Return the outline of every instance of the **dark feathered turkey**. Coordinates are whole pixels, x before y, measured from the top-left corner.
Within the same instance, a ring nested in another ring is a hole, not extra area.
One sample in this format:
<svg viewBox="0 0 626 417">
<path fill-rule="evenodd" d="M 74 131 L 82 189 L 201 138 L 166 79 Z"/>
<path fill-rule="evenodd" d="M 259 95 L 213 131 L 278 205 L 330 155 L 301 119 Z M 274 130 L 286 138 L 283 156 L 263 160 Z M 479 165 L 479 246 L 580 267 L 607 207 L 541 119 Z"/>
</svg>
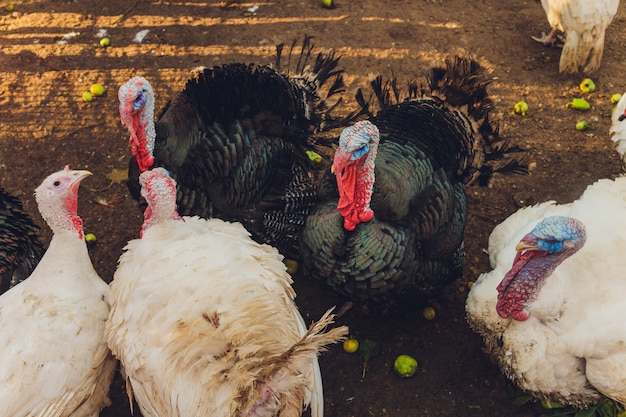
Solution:
<svg viewBox="0 0 626 417">
<path fill-rule="evenodd" d="M 477 180 L 485 183 L 494 170 L 525 170 L 507 151 L 519 150 L 500 137 L 496 127 L 489 119 L 493 104 L 487 93 L 487 69 L 471 57 L 456 57 L 447 61 L 445 68 L 433 68 L 428 75 L 429 90 L 428 94 L 414 82 L 409 84 L 409 98 L 400 102 L 395 79 L 383 84 L 381 76 L 374 79 L 372 86 L 381 108 L 380 112 L 342 131 L 334 158 L 334 173 L 324 179 L 319 192 L 321 202 L 307 219 L 300 243 L 302 263 L 308 276 L 322 281 L 324 285 L 353 301 L 370 304 L 392 302 L 405 295 L 412 298 L 424 297 L 461 276 L 465 259 L 463 243 L 467 211 L 465 186 Z M 360 91 L 356 96 L 366 113 L 369 106 Z M 390 103 L 393 92 L 396 104 Z"/>
<path fill-rule="evenodd" d="M 297 238 L 310 209 L 316 201 L 315 187 L 309 173 L 317 168 L 307 152 L 317 148 L 312 139 L 312 135 L 338 124 L 340 120 L 331 118 L 326 99 L 343 90 L 342 70 L 338 69 L 339 58 L 333 53 L 320 53 L 313 59 L 311 37 L 305 37 L 300 53 L 291 57 L 295 42 L 289 51 L 289 60 L 297 60 L 294 72 L 281 72 L 282 45 L 277 46 L 277 60 L 275 68 L 263 65 L 227 64 L 207 69 L 188 81 L 184 90 L 168 103 L 153 124 L 154 99 L 151 87 L 145 79 L 136 76 L 119 89 L 120 114 L 130 133 L 130 143 L 133 155 L 129 170 L 129 187 L 134 197 L 139 199 L 138 175 L 142 172 L 156 166 L 163 166 L 174 176 L 178 184 L 178 206 L 181 215 L 219 218 L 243 223 L 257 241 L 275 246 L 286 255 L 296 254 Z M 328 80 L 332 81 L 323 99 L 321 89 Z"/>
<path fill-rule="evenodd" d="M 0 187 L 0 293 L 3 293 L 13 286 L 27 278 L 32 272 L 43 255 L 45 249 L 38 236 L 39 228 L 24 210 L 20 201 Z"/>
</svg>

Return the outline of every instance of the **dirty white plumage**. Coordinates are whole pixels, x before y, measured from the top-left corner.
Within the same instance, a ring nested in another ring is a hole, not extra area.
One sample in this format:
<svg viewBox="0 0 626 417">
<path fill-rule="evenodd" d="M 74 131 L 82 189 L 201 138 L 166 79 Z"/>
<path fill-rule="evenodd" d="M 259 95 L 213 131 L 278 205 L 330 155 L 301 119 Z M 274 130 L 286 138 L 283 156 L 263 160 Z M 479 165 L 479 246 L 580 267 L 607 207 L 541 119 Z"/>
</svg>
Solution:
<svg viewBox="0 0 626 417">
<path fill-rule="evenodd" d="M 557 30 L 565 33 L 566 38 L 560 60 L 559 69 L 560 73 L 578 73 L 581 67 L 585 73 L 591 73 L 599 69 L 603 54 L 605 38 L 605 32 L 616 14 L 620 0 L 540 0 L 551 28 L 550 33 L 541 37 L 532 39 L 545 44 L 554 44 Z"/>
<path fill-rule="evenodd" d="M 484 337 L 487 351 L 495 360 L 503 372 L 522 388 L 542 398 L 582 407 L 599 400 L 602 394 L 626 404 L 626 333 L 621 319 L 626 315 L 626 281 L 624 277 L 626 262 L 623 252 L 626 245 L 626 217 L 620 214 L 626 212 L 626 178 L 621 177 L 615 180 L 603 179 L 588 187 L 581 197 L 572 203 L 561 205 L 549 202 L 521 209 L 495 228 L 489 239 L 489 254 L 493 270 L 480 276 L 471 289 L 466 306 L 468 320 L 472 328 Z M 525 320 L 501 317 L 496 310 L 499 296 L 497 287 L 513 264 L 518 242 L 544 218 L 555 215 L 571 217 L 580 220 L 586 230 L 586 241 L 581 249 L 560 263 L 547 278 L 527 310 L 529 317 Z"/>
<path fill-rule="evenodd" d="M 204 416 L 300 416 L 304 407 L 310 403 L 313 417 L 323 417 L 322 381 L 317 356 L 325 345 L 337 341 L 346 334 L 348 328 L 340 327 L 324 333 L 324 328 L 333 321 L 329 312 L 308 330 L 294 302 L 295 295 L 281 255 L 272 246 L 255 243 L 241 224 L 190 217 L 180 218 L 176 211 L 176 184 L 162 167 L 141 173 L 142 194 L 148 203 L 141 238 L 128 243 L 111 285 L 111 313 L 107 325 L 108 344 L 125 368 L 135 397 L 145 417 Z"/>
<path fill-rule="evenodd" d="M 612 118 L 612 124 L 610 131 L 612 138 L 616 145 L 616 149 L 623 161 L 626 163 L 626 92 L 625 92 L 613 111 Z"/>
<path fill-rule="evenodd" d="M 109 311 L 108 301 L 109 287 L 97 274 L 91 263 L 83 235 L 82 220 L 76 215 L 79 182 L 91 173 L 87 171 L 72 171 L 67 168 L 50 176 L 36 189 L 36 199 L 42 216 L 54 233 L 48 249 L 29 278 L 0 296 L 0 417 L 45 416 L 97 417 L 101 409 L 109 403 L 108 392 L 116 364 L 103 338 L 104 327 Z"/>
</svg>

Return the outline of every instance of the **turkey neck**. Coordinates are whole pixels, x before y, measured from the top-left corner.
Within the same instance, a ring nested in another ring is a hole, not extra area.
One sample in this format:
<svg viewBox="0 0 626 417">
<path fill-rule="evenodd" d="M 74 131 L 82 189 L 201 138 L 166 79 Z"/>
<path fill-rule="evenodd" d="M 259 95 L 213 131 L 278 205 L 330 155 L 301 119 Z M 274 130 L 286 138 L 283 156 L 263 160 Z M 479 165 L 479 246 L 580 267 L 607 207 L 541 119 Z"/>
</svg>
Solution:
<svg viewBox="0 0 626 417">
<path fill-rule="evenodd" d="M 67 277 L 68 271 L 77 271 L 80 273 L 74 274 L 77 278 L 84 279 L 88 279 L 96 274 L 90 259 L 85 241 L 82 237 L 80 239 L 74 231 L 61 230 L 54 233 L 47 250 L 37 267 L 35 271 L 40 271 L 44 273 L 40 275 L 43 279 L 48 280 L 56 276 Z M 31 278 L 35 278 L 38 274 L 33 273 Z M 67 255 L 72 253 L 72 257 Z"/>
<path fill-rule="evenodd" d="M 526 321 L 529 317 L 530 304 L 536 300 L 547 279 L 560 264 L 578 250 L 584 241 L 579 246 L 560 252 L 551 253 L 540 250 L 530 250 L 517 253 L 511 270 L 509 270 L 497 288 L 498 292 L 498 301 L 495 308 L 502 318 L 510 317 L 518 321 Z"/>
<path fill-rule="evenodd" d="M 336 171 L 338 190 L 340 195 L 337 207 L 344 220 L 344 228 L 349 231 L 355 230 L 357 224 L 371 220 L 375 213 L 370 209 L 370 205 L 375 179 L 375 160 L 377 152 L 377 147 L 372 145 L 370 151 L 364 156 L 355 161 L 348 161 L 352 154 L 344 155 L 337 154 L 335 162 L 335 166 L 340 168 Z"/>
</svg>

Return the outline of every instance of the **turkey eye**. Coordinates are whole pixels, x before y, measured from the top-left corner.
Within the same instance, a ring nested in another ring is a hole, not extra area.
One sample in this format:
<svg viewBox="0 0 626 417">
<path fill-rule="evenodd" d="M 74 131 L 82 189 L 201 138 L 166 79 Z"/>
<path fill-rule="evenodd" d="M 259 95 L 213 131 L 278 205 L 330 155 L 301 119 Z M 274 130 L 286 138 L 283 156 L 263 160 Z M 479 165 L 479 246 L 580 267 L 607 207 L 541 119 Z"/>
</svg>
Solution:
<svg viewBox="0 0 626 417">
<path fill-rule="evenodd" d="M 60 186 L 61 184 L 62 183 L 58 180 L 56 181 L 52 184 L 56 187 Z"/>
<path fill-rule="evenodd" d="M 363 144 L 353 151 L 351 159 L 354 160 L 361 158 L 364 155 L 369 152 L 369 145 L 367 144 Z"/>
</svg>

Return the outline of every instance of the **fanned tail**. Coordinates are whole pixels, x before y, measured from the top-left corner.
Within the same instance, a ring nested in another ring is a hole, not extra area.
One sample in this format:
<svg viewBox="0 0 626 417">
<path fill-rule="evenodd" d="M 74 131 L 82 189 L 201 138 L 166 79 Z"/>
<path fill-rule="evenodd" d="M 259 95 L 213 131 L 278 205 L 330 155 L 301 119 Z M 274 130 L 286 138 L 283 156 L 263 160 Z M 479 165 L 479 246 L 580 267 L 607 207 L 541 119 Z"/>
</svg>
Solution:
<svg viewBox="0 0 626 417">
<path fill-rule="evenodd" d="M 458 132 L 456 143 L 444 143 L 439 136 L 433 138 L 426 134 L 420 138 L 422 147 L 431 148 L 431 154 L 442 160 L 442 164 L 450 169 L 451 165 L 440 152 L 445 149 L 450 157 L 457 155 L 458 166 L 457 173 L 460 181 L 469 184 L 476 182 L 482 185 L 487 184 L 495 172 L 522 174 L 528 173 L 528 157 L 525 149 L 500 136 L 498 124 L 490 119 L 490 114 L 494 109 L 494 104 L 488 93 L 487 88 L 493 81 L 486 76 L 492 71 L 490 66 L 466 54 L 459 54 L 446 59 L 445 65 L 431 68 L 426 75 L 427 86 L 415 80 L 409 81 L 405 98 L 398 85 L 397 78 L 392 74 L 392 79 L 384 80 L 382 76 L 373 76 L 371 81 L 372 95 L 367 99 L 360 89 L 356 95 L 356 100 L 361 109 L 357 115 L 366 115 L 379 121 L 387 109 L 409 102 L 413 105 L 414 109 L 409 111 L 419 113 L 418 107 L 447 109 L 455 114 L 455 120 L 450 120 L 449 116 L 442 113 L 440 123 L 449 123 L 451 129 L 458 130 L 457 122 L 461 120 L 466 132 Z M 422 129 L 433 129 L 435 121 L 416 120 Z M 373 111 L 374 104 L 381 109 L 377 114 Z M 438 155 L 435 149 L 440 149 Z"/>
<path fill-rule="evenodd" d="M 38 236 L 39 228 L 25 212 L 20 201 L 0 188 L 0 294 L 29 277 L 45 252 L 45 248 Z"/>
<path fill-rule="evenodd" d="M 343 102 L 341 95 L 347 89 L 343 77 L 345 70 L 339 67 L 341 57 L 335 51 L 327 52 L 319 52 L 313 59 L 315 47 L 312 36 L 305 35 L 302 44 L 298 47 L 298 39 L 294 39 L 288 49 L 283 43 L 276 46 L 276 59 L 275 66 L 277 71 L 284 75 L 290 84 L 299 118 L 309 120 L 312 129 L 306 139 L 297 145 L 303 147 L 298 156 L 305 156 L 308 160 L 304 162 L 310 171 L 324 171 L 330 163 L 329 155 L 333 155 L 334 149 L 335 137 L 328 133 L 334 129 L 347 127 L 356 120 L 360 113 L 356 113 L 343 117 L 333 113 Z"/>
<path fill-rule="evenodd" d="M 294 52 L 298 39 L 294 39 L 288 51 L 286 69 L 281 69 L 284 44 L 276 45 L 276 64 L 277 71 L 284 73 L 288 78 L 300 103 L 303 114 L 308 118 L 319 117 L 318 131 L 324 131 L 341 126 L 346 125 L 347 121 L 342 118 L 333 116 L 332 111 L 343 102 L 341 96 L 333 103 L 329 103 L 329 99 L 344 92 L 346 87 L 343 77 L 344 70 L 339 67 L 340 57 L 333 51 L 327 53 L 319 52 L 312 63 L 312 57 L 315 46 L 312 42 L 313 36 L 305 35 L 295 64 L 295 68 L 291 69 Z M 332 79 L 332 83 L 327 87 L 326 83 Z"/>
<path fill-rule="evenodd" d="M 431 95 L 438 97 L 445 102 L 447 106 L 455 108 L 468 117 L 472 127 L 479 133 L 473 145 L 476 152 L 482 153 L 483 157 L 474 159 L 476 172 L 467 182 L 471 183 L 477 180 L 479 184 L 486 185 L 494 172 L 505 174 L 509 173 L 528 174 L 528 157 L 525 149 L 500 136 L 498 124 L 490 119 L 490 115 L 495 107 L 487 89 L 493 80 L 487 77 L 493 70 L 491 66 L 466 54 L 459 54 L 447 58 L 444 66 L 437 68 L 432 68 L 427 76 L 428 83 Z"/>
</svg>

